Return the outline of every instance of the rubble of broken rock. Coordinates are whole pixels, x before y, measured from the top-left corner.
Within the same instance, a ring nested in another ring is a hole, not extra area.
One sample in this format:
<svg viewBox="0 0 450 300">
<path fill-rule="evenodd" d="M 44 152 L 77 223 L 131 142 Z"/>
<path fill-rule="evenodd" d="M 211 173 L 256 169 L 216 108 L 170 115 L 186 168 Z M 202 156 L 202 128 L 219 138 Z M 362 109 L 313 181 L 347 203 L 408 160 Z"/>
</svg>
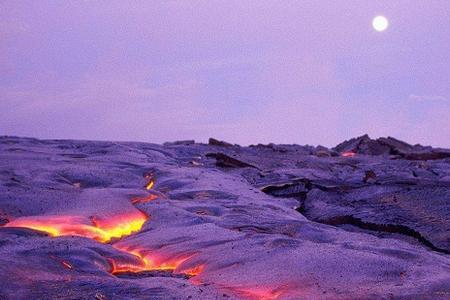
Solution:
<svg viewBox="0 0 450 300">
<path fill-rule="evenodd" d="M 244 147 L 213 139 L 207 145 L 188 140 L 160 145 L 147 143 L 45 140 L 0 136 L 0 299 L 450 299 L 450 150 L 408 144 L 390 137 L 373 140 L 364 136 L 344 142 L 334 148 L 292 145 L 256 145 Z"/>
</svg>

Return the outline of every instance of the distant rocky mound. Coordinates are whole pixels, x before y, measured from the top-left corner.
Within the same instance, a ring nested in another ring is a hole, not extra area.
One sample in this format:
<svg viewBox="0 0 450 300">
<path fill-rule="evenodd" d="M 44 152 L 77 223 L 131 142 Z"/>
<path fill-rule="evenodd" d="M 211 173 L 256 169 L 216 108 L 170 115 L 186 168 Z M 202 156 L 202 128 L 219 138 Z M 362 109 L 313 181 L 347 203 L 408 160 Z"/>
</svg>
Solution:
<svg viewBox="0 0 450 300">
<path fill-rule="evenodd" d="M 423 146 L 419 144 L 411 145 L 407 143 L 391 137 L 381 137 L 377 139 L 371 139 L 367 134 L 342 142 L 332 149 L 340 153 L 351 153 L 369 155 L 390 155 L 412 160 L 426 160 L 441 159 L 450 157 L 450 151 L 443 149 L 435 149 L 429 146 Z"/>
</svg>

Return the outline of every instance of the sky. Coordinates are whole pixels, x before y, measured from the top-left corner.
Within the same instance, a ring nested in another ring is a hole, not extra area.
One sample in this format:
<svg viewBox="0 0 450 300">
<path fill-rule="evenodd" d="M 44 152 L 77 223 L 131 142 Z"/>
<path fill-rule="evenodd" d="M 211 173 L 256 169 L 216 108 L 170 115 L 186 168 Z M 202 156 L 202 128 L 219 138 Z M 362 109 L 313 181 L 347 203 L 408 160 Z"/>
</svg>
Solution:
<svg viewBox="0 0 450 300">
<path fill-rule="evenodd" d="M 202 142 L 212 137 L 243 145 L 274 142 L 332 146 L 346 139 L 368 133 L 371 137 L 392 136 L 413 143 L 450 148 L 450 0 L 373 1 L 357 0 L 248 1 L 242 0 L 206 1 L 22 1 L 6 0 L 0 3 L 0 134 L 46 138 L 161 142 L 191 139 Z M 381 33 L 372 29 L 372 18 L 383 14 L 389 21 L 389 28 Z"/>
</svg>

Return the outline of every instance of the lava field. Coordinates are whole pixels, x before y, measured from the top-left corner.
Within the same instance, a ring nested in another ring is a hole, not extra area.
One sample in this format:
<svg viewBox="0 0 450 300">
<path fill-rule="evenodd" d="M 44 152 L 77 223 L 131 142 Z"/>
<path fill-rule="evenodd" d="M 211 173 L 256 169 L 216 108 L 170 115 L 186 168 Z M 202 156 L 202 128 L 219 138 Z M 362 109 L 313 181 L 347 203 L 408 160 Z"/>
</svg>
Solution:
<svg viewBox="0 0 450 300">
<path fill-rule="evenodd" d="M 0 137 L 0 299 L 359 299 L 450 299 L 450 150 L 408 144 L 391 137 L 374 139 L 365 135 L 344 142 L 333 148 L 293 145 L 253 145 L 245 147 L 214 139 L 205 144 L 188 140 L 162 144 L 63 140 L 45 140 L 6 136 Z"/>
</svg>

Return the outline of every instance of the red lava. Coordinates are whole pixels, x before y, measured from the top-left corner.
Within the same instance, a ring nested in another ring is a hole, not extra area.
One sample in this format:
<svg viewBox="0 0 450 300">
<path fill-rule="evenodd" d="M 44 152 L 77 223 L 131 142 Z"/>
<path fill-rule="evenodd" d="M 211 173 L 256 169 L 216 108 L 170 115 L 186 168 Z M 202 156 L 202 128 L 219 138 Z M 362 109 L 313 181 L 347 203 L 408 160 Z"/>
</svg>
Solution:
<svg viewBox="0 0 450 300">
<path fill-rule="evenodd" d="M 65 268 L 69 269 L 73 269 L 73 267 L 69 262 L 65 261 L 61 261 L 61 263 Z"/>
<path fill-rule="evenodd" d="M 229 289 L 235 293 L 244 297 L 247 299 L 262 300 L 274 300 L 276 299 L 283 294 L 283 291 L 279 290 L 270 290 L 262 288 L 258 288 L 254 287 L 256 288 L 227 288 Z"/>
<path fill-rule="evenodd" d="M 52 255 L 50 255 L 50 259 L 51 258 L 59 262 L 63 267 L 68 269 L 71 270 L 73 269 L 72 263 L 71 265 L 68 261 L 62 260 Z"/>
<path fill-rule="evenodd" d="M 158 196 L 153 194 L 152 194 L 145 197 L 140 197 L 132 198 L 131 201 L 132 204 L 140 204 L 147 203 L 154 200 L 158 198 Z"/>
<path fill-rule="evenodd" d="M 344 157 L 353 157 L 357 154 L 355 152 L 349 151 L 347 152 L 345 152 L 341 153 L 341 156 Z"/>
</svg>

